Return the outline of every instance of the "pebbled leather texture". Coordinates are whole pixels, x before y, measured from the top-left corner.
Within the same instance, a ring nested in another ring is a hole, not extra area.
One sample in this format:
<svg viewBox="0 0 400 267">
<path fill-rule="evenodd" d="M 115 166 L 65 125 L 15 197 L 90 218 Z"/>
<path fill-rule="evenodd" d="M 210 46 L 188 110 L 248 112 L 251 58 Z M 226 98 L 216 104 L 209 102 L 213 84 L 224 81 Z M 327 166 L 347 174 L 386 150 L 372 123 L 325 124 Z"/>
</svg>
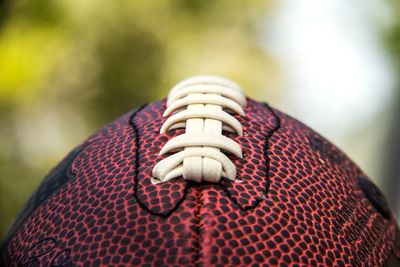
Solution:
<svg viewBox="0 0 400 267">
<path fill-rule="evenodd" d="M 302 123 L 264 104 L 250 100 L 246 108 L 246 118 L 239 118 L 246 133 L 243 137 L 229 136 L 240 143 L 246 155 L 244 159 L 231 158 L 237 167 L 240 184 L 224 180 L 218 184 L 190 183 L 180 179 L 156 185 L 150 183 L 151 169 L 160 158 L 157 154 L 165 142 L 181 132 L 177 129 L 160 136 L 159 130 L 165 118 L 161 117 L 166 105 L 164 100 L 145 106 L 121 117 L 85 141 L 78 152 L 66 163 L 70 168 L 73 179 L 69 179 L 45 196 L 10 236 L 2 251 L 1 258 L 4 266 L 40 266 L 163 265 L 177 265 L 196 266 L 265 264 L 269 265 L 286 264 L 336 266 L 361 265 L 378 266 L 399 261 L 398 228 L 392 213 L 387 219 L 366 196 L 359 183 L 359 177 L 367 176 L 338 149 Z"/>
<path fill-rule="evenodd" d="M 237 168 L 237 178 L 241 182 L 232 182 L 227 179 L 216 185 L 223 189 L 232 201 L 238 205 L 242 210 L 253 209 L 267 193 L 269 184 L 268 162 L 267 155 L 269 138 L 279 127 L 279 119 L 268 106 L 250 100 L 248 106 L 245 110 L 247 117 L 234 116 L 241 122 L 245 135 L 241 137 L 231 133 L 224 133 L 243 147 L 244 159 L 229 155 L 230 158 Z M 152 106 L 145 107 L 138 113 L 134 113 L 129 121 L 137 137 L 137 155 L 139 159 L 136 196 L 141 205 L 151 213 L 167 217 L 183 200 L 192 186 L 199 186 L 194 183 L 189 183 L 181 179 L 176 179 L 169 182 L 155 185 L 151 183 L 151 173 L 155 164 L 165 157 L 157 155 L 166 142 L 178 134 L 182 134 L 183 130 L 173 130 L 166 134 L 159 134 L 158 130 L 166 119 L 162 117 L 162 112 L 165 108 L 164 102 L 159 102 Z"/>
</svg>

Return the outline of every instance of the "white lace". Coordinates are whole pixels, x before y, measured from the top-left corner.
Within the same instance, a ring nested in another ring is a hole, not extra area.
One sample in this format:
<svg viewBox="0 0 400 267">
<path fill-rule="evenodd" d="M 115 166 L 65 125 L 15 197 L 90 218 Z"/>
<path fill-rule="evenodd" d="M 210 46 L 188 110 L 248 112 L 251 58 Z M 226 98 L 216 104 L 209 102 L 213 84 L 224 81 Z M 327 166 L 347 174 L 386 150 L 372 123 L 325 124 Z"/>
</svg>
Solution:
<svg viewBox="0 0 400 267">
<path fill-rule="evenodd" d="M 175 152 L 156 164 L 153 169 L 153 183 L 165 182 L 181 176 L 186 180 L 195 181 L 219 182 L 222 176 L 232 180 L 236 180 L 236 167 L 224 153 L 230 153 L 237 157 L 242 158 L 242 149 L 238 143 L 222 134 L 222 129 L 243 136 L 242 124 L 236 119 L 228 111 L 244 116 L 243 108 L 246 104 L 246 99 L 241 89 L 236 83 L 220 77 L 210 76 L 199 76 L 184 80 L 171 89 L 167 102 L 167 108 L 164 113 L 164 117 L 171 115 L 164 123 L 160 132 L 164 133 L 172 129 L 185 128 L 185 133 L 177 136 L 168 141 L 160 151 L 160 155 Z"/>
</svg>

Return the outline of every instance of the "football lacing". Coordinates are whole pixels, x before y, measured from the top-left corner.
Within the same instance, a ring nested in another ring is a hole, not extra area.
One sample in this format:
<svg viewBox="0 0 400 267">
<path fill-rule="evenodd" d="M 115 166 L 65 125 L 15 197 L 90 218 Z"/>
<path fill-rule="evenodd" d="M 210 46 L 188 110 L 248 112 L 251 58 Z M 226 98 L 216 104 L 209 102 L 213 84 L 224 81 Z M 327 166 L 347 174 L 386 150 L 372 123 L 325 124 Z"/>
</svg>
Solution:
<svg viewBox="0 0 400 267">
<path fill-rule="evenodd" d="M 200 76 L 187 79 L 179 83 L 171 89 L 167 101 L 167 107 L 163 116 L 170 116 L 161 127 L 160 133 L 162 134 L 172 129 L 185 128 L 185 133 L 177 136 L 168 141 L 160 151 L 160 156 L 169 153 L 173 153 L 160 161 L 154 166 L 152 174 L 152 183 L 165 182 L 181 176 L 186 180 L 195 181 L 219 182 L 222 176 L 235 181 L 237 172 L 235 166 L 225 153 L 229 153 L 242 159 L 242 149 L 238 143 L 222 134 L 222 129 L 243 136 L 243 131 L 241 123 L 229 113 L 234 113 L 245 116 L 243 108 L 246 104 L 246 99 L 239 85 L 229 80 L 220 77 L 208 76 Z"/>
</svg>

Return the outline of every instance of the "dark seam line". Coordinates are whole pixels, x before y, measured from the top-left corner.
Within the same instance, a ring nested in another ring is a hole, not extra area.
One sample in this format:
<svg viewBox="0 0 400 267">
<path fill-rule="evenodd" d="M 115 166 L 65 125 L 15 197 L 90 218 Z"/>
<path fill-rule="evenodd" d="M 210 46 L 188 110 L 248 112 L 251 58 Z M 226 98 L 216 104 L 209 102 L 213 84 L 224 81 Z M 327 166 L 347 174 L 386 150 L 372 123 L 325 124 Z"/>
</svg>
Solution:
<svg viewBox="0 0 400 267">
<path fill-rule="evenodd" d="M 271 185 L 270 174 L 270 158 L 268 157 L 269 153 L 270 140 L 275 133 L 281 128 L 281 121 L 280 117 L 276 114 L 275 110 L 270 107 L 268 103 L 264 103 L 264 105 L 271 113 L 274 117 L 276 121 L 276 125 L 275 126 L 270 132 L 267 136 L 266 142 L 265 144 L 264 155 L 266 162 L 266 172 L 267 182 L 265 190 L 267 195 L 269 191 L 270 183 Z"/>
<path fill-rule="evenodd" d="M 151 214 L 157 216 L 165 218 L 169 217 L 180 205 L 184 200 L 191 186 L 189 183 L 185 185 L 183 196 L 176 204 L 174 207 L 167 212 L 163 213 L 164 212 L 156 212 L 152 210 L 139 198 L 137 193 L 138 189 L 138 178 L 140 163 L 139 165 L 140 153 L 140 137 L 139 130 L 134 121 L 135 118 L 138 113 L 148 106 L 147 103 L 133 113 L 129 119 L 129 123 L 133 130 L 135 135 L 135 157 L 134 186 L 134 197 L 136 201 L 137 201 L 141 208 L 147 211 Z"/>
<path fill-rule="evenodd" d="M 148 105 L 146 104 L 132 114 L 129 123 L 133 129 L 135 134 L 135 141 L 136 145 L 135 154 L 135 171 L 134 178 L 135 182 L 134 187 L 134 197 L 141 207 L 150 213 L 154 215 L 159 216 L 164 218 L 168 218 L 180 205 L 185 199 L 190 189 L 195 183 L 187 182 L 185 187 L 182 198 L 176 203 L 174 207 L 167 212 L 156 212 L 152 210 L 138 197 L 137 193 L 138 181 L 140 150 L 140 138 L 139 131 L 134 121 L 134 119 L 138 113 L 144 109 Z M 276 113 L 267 103 L 262 103 L 269 111 L 272 115 L 276 121 L 275 127 L 271 130 L 269 130 L 265 137 L 264 152 L 264 157 L 266 161 L 266 165 L 265 176 L 267 180 L 266 182 L 265 193 L 267 195 L 269 190 L 270 184 L 269 174 L 270 166 L 270 161 L 268 157 L 269 141 L 273 134 L 279 130 L 281 126 L 281 122 L 280 118 Z M 219 187 L 224 191 L 234 204 L 238 205 L 241 210 L 246 211 L 253 209 L 263 200 L 263 198 L 259 198 L 250 206 L 243 207 L 241 204 L 239 204 L 237 199 L 233 197 L 226 186 L 218 184 Z M 206 185 L 211 184 L 206 182 L 202 182 L 201 185 Z"/>
<path fill-rule="evenodd" d="M 269 173 L 270 167 L 270 160 L 268 157 L 269 141 L 273 134 L 277 132 L 281 127 L 281 121 L 279 117 L 276 113 L 267 103 L 263 103 L 263 104 L 269 111 L 275 119 L 276 123 L 275 127 L 271 130 L 269 130 L 265 137 L 264 152 L 264 156 L 266 163 L 265 178 L 266 176 L 267 182 L 266 180 L 265 195 L 267 195 L 268 194 L 270 185 Z M 258 206 L 259 204 L 264 198 L 257 198 L 254 202 L 254 203 L 249 206 L 244 207 L 238 202 L 237 198 L 233 197 L 226 185 L 220 185 L 220 186 L 230 199 L 237 205 L 238 205 L 241 210 L 246 211 L 251 210 Z"/>
</svg>

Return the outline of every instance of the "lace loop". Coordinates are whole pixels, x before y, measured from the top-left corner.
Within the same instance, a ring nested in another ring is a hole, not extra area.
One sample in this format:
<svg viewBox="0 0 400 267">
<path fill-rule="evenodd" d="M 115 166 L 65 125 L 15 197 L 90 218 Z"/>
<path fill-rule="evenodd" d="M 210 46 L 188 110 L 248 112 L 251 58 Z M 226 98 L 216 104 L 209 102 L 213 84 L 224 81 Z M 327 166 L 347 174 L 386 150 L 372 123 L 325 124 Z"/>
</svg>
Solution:
<svg viewBox="0 0 400 267">
<path fill-rule="evenodd" d="M 228 110 L 241 116 L 245 115 L 243 108 L 246 104 L 246 99 L 238 85 L 233 82 L 223 78 L 211 76 L 200 76 L 187 79 L 179 83 L 170 91 L 164 116 L 169 116 L 159 131 L 164 133 L 172 129 L 185 128 L 185 134 L 179 135 L 168 141 L 160 151 L 160 155 L 175 152 L 162 160 L 155 165 L 152 172 L 153 177 L 152 182 L 156 183 L 165 182 L 181 176 L 186 180 L 197 181 L 219 182 L 222 176 L 232 180 L 236 180 L 236 168 L 232 162 L 224 153 L 228 153 L 242 159 L 242 149 L 238 143 L 222 134 L 222 130 L 227 130 L 242 136 L 243 132 L 241 124 L 237 119 L 227 112 Z"/>
</svg>

